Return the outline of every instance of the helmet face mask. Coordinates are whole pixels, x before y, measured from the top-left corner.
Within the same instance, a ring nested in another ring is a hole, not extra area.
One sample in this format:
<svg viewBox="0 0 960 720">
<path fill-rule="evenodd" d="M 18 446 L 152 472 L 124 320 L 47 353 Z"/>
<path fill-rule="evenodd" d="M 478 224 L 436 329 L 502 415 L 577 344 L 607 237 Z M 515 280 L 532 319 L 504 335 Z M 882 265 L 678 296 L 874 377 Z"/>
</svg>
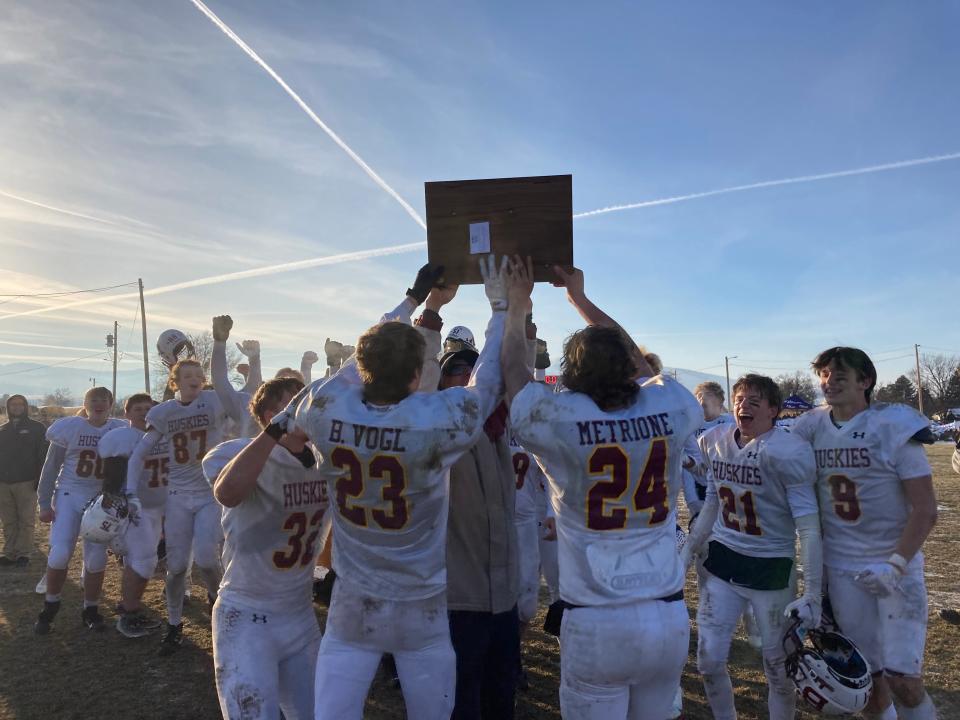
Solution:
<svg viewBox="0 0 960 720">
<path fill-rule="evenodd" d="M 797 694 L 808 708 L 827 715 L 839 715 L 857 713 L 865 707 L 872 689 L 872 678 L 868 664 L 853 642 L 838 632 L 815 630 L 803 631 L 798 617 L 789 626 L 783 640 L 783 646 L 786 652 L 786 672 L 796 686 Z"/>
<path fill-rule="evenodd" d="M 159 337 L 157 343 L 157 350 L 162 359 L 167 365 L 171 366 L 184 357 L 190 354 L 190 343 L 186 334 L 179 330 L 173 329 L 167 329 Z"/>
<path fill-rule="evenodd" d="M 111 544 L 124 534 L 130 522 L 129 507 L 126 498 L 108 493 L 100 493 L 91 500 L 85 508 L 81 522 L 81 535 L 84 540 L 104 544 Z"/>
</svg>

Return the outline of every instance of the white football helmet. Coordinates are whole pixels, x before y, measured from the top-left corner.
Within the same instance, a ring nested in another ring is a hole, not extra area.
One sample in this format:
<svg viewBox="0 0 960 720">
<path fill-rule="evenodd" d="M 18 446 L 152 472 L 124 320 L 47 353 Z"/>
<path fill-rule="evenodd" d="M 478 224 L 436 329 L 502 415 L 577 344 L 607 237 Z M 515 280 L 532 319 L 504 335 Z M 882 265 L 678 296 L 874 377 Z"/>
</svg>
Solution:
<svg viewBox="0 0 960 720">
<path fill-rule="evenodd" d="M 444 352 L 454 351 L 466 348 L 476 351 L 474 335 L 470 329 L 464 326 L 455 326 L 448 334 L 444 342 Z"/>
<path fill-rule="evenodd" d="M 182 331 L 174 329 L 169 329 L 162 332 L 159 337 L 157 343 L 157 350 L 164 362 L 171 366 L 181 359 L 180 355 L 190 345 L 189 340 Z"/>
<path fill-rule="evenodd" d="M 796 617 L 789 627 L 783 639 L 783 646 L 787 654 L 786 671 L 795 684 L 798 695 L 808 708 L 826 715 L 842 715 L 860 712 L 866 705 L 872 689 L 872 678 L 868 663 L 851 640 L 838 632 L 818 630 L 804 630 Z"/>
<path fill-rule="evenodd" d="M 104 544 L 110 544 L 125 533 L 130 521 L 129 507 L 126 499 L 117 495 L 100 493 L 87 504 L 82 517 L 80 531 L 84 540 Z"/>
</svg>

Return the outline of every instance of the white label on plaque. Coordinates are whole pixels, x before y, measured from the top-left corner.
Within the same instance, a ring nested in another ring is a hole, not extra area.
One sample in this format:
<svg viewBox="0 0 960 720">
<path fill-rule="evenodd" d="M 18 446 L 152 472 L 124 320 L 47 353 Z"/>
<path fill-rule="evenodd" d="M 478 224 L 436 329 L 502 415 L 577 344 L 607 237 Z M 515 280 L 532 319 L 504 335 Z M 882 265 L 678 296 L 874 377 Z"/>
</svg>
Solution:
<svg viewBox="0 0 960 720">
<path fill-rule="evenodd" d="M 469 225 L 470 249 L 470 254 L 486 254 L 490 252 L 490 233 L 489 222 L 481 222 L 479 223 L 472 223 Z"/>
</svg>

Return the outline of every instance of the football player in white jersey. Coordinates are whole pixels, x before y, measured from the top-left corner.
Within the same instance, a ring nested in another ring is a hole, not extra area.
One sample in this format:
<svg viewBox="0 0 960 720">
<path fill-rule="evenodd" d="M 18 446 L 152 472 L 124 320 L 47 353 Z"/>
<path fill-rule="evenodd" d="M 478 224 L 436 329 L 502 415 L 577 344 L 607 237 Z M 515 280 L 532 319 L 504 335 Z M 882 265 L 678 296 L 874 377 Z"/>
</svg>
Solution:
<svg viewBox="0 0 960 720">
<path fill-rule="evenodd" d="M 86 417 L 76 416 L 59 419 L 48 428 L 46 436 L 50 444 L 41 474 L 38 490 L 39 520 L 51 524 L 44 607 L 33 628 L 37 634 L 44 635 L 50 632 L 52 622 L 60 607 L 61 592 L 67 576 L 67 569 L 78 539 L 85 506 L 103 489 L 103 463 L 98 451 L 99 440 L 110 430 L 126 425 L 122 420 L 109 418 L 113 403 L 112 393 L 106 387 L 95 387 L 86 392 L 83 403 Z M 84 592 L 83 622 L 91 629 L 104 630 L 104 623 L 98 607 L 106 563 L 106 545 L 85 541 L 83 545 Z"/>
<path fill-rule="evenodd" d="M 208 450 L 219 443 L 227 415 L 214 390 L 203 390 L 206 380 L 200 363 L 195 360 L 181 360 L 170 371 L 170 383 L 179 397 L 158 404 L 147 413 L 146 422 L 149 429 L 133 452 L 128 466 L 128 492 L 135 497 L 147 487 L 150 477 L 145 468 L 145 460 L 159 440 L 168 440 L 170 457 L 168 480 L 169 492 L 165 508 L 164 531 L 167 555 L 166 598 L 169 624 L 159 651 L 162 656 L 171 654 L 182 643 L 182 605 L 192 549 L 194 563 L 208 592 L 208 600 L 212 606 L 221 578 L 220 553 L 219 546 L 222 538 L 221 511 L 203 474 L 201 462 Z"/>
<path fill-rule="evenodd" d="M 233 431 L 232 436 L 244 438 L 255 436 L 258 432 L 257 425 L 250 413 L 249 405 L 253 394 L 258 386 L 249 391 L 245 389 L 237 391 L 229 380 L 226 353 L 226 344 L 234 322 L 229 315 L 213 317 L 212 330 L 214 341 L 211 357 L 211 373 L 214 389 L 225 411 L 229 417 Z M 260 344 L 255 340 L 245 340 L 241 343 L 237 343 L 237 349 L 252 361 L 256 357 L 259 370 Z"/>
<path fill-rule="evenodd" d="M 306 435 L 295 430 L 276 440 L 263 433 L 255 440 L 240 438 L 220 444 L 203 459 L 203 468 L 218 501 L 224 506 L 224 574 L 213 614 L 213 645 L 217 690 L 224 719 L 274 720 L 281 710 L 286 720 L 305 720 L 314 716 L 314 673 L 321 635 L 312 604 L 313 568 L 327 502 L 325 483 L 318 472 L 314 453 L 305 445 Z M 269 380 L 256 391 L 250 410 L 263 428 L 304 386 L 292 377 Z"/>
<path fill-rule="evenodd" d="M 735 422 L 733 416 L 725 411 L 724 405 L 725 395 L 719 383 L 709 381 L 698 384 L 694 389 L 694 394 L 703 409 L 704 415 L 704 421 L 695 433 L 697 439 L 716 425 L 725 424 L 733 425 Z M 707 465 L 695 462 L 686 462 L 684 468 L 685 488 L 689 488 L 692 480 L 695 493 L 685 492 L 691 512 L 691 518 L 695 518 L 701 509 L 706 497 L 707 479 Z"/>
<path fill-rule="evenodd" d="M 568 298 L 590 325 L 565 341 L 561 368 L 565 391 L 557 393 L 533 380 L 524 361 L 523 308 L 533 288 L 533 272 L 529 264 L 514 263 L 503 358 L 513 431 L 524 448 L 536 455 L 550 483 L 556 512 L 560 566 L 560 594 L 567 607 L 561 622 L 561 711 L 564 718 L 665 720 L 670 714 L 687 653 L 690 626 L 683 598 L 684 570 L 677 548 L 675 524 L 683 444 L 702 422 L 703 412 L 691 393 L 670 377 L 654 376 L 646 360 L 623 330 L 584 296 L 582 272 L 558 273 L 567 288 Z"/>
<path fill-rule="evenodd" d="M 143 637 L 160 626 L 156 623 L 141 614 L 141 600 L 149 579 L 153 577 L 158 562 L 157 549 L 163 526 L 163 515 L 166 502 L 169 465 L 169 450 L 167 440 L 158 441 L 144 461 L 144 470 L 149 478 L 139 495 L 140 506 L 122 538 L 124 561 L 121 591 L 121 613 L 117 623 L 118 632 L 129 638 Z M 140 393 L 128 396 L 124 405 L 126 418 L 130 425 L 109 431 L 100 441 L 99 452 L 104 462 L 104 490 L 119 494 L 126 481 L 129 458 L 147 430 L 146 417 L 150 409 L 156 404 L 148 394 Z"/>
<path fill-rule="evenodd" d="M 366 331 L 358 340 L 355 359 L 330 379 L 316 382 L 273 423 L 286 423 L 289 412 L 322 455 L 321 472 L 330 484 L 334 528 L 333 563 L 337 578 L 317 664 L 316 713 L 318 720 L 361 719 L 366 695 L 384 651 L 394 654 L 408 717 L 426 720 L 448 718 L 454 705 L 455 663 L 447 615 L 445 566 L 449 468 L 477 439 L 501 392 L 499 356 L 506 302 L 504 262 L 498 270 L 492 256 L 480 259 L 486 293 L 493 309 L 485 345 L 468 386 L 417 394 L 425 360 L 425 342 L 420 332 L 402 322 L 385 322 Z M 422 288 L 408 291 L 414 305 L 424 301 L 436 275 Z"/>
<path fill-rule="evenodd" d="M 828 595 L 840 630 L 854 641 L 869 663 L 874 674 L 874 689 L 863 716 L 888 720 L 898 717 L 889 691 L 900 701 L 899 717 L 909 720 L 929 720 L 937 715 L 921 679 L 928 611 L 922 545 L 936 522 L 937 506 L 930 465 L 920 442 L 932 442 L 928 419 L 905 405 L 869 402 L 877 377 L 873 363 L 863 350 L 836 346 L 823 352 L 812 362 L 827 404 L 802 414 L 790 431 L 812 443 L 816 457 Z"/>
<path fill-rule="evenodd" d="M 748 373 L 733 385 L 736 425 L 721 424 L 701 435 L 698 442 L 709 465 L 707 496 L 703 511 L 693 526 L 682 553 L 687 563 L 710 537 L 697 613 L 698 635 L 698 665 L 712 712 L 716 720 L 735 720 L 734 693 L 727 667 L 730 645 L 738 622 L 748 603 L 754 607 L 762 641 L 763 664 L 768 683 L 768 717 L 772 720 L 792 720 L 795 716 L 795 690 L 785 671 L 786 654 L 782 643 L 789 617 L 795 610 L 807 628 L 816 628 L 820 620 L 822 549 L 813 452 L 807 442 L 774 425 L 782 403 L 778 384 L 767 377 Z M 797 600 L 790 581 L 798 534 L 805 573 L 804 594 Z"/>
</svg>

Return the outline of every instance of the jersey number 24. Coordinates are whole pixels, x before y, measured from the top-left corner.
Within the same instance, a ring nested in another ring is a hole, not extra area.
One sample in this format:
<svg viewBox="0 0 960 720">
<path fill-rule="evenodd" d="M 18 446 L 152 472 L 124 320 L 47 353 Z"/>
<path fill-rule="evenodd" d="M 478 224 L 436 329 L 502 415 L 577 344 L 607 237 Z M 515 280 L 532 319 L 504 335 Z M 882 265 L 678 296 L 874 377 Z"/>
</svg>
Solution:
<svg viewBox="0 0 960 720">
<path fill-rule="evenodd" d="M 627 524 L 630 509 L 636 512 L 650 511 L 648 525 L 658 525 L 669 517 L 669 503 L 666 479 L 666 469 L 668 448 L 666 439 L 656 439 L 651 442 L 649 452 L 643 468 L 637 477 L 636 486 L 630 502 L 624 503 L 622 498 L 628 490 L 631 480 L 629 455 L 618 445 L 606 445 L 597 447 L 590 455 L 587 469 L 590 476 L 605 476 L 590 487 L 586 499 L 586 525 L 589 529 L 602 531 L 623 529 Z M 608 503 L 612 506 L 607 510 Z"/>
</svg>

